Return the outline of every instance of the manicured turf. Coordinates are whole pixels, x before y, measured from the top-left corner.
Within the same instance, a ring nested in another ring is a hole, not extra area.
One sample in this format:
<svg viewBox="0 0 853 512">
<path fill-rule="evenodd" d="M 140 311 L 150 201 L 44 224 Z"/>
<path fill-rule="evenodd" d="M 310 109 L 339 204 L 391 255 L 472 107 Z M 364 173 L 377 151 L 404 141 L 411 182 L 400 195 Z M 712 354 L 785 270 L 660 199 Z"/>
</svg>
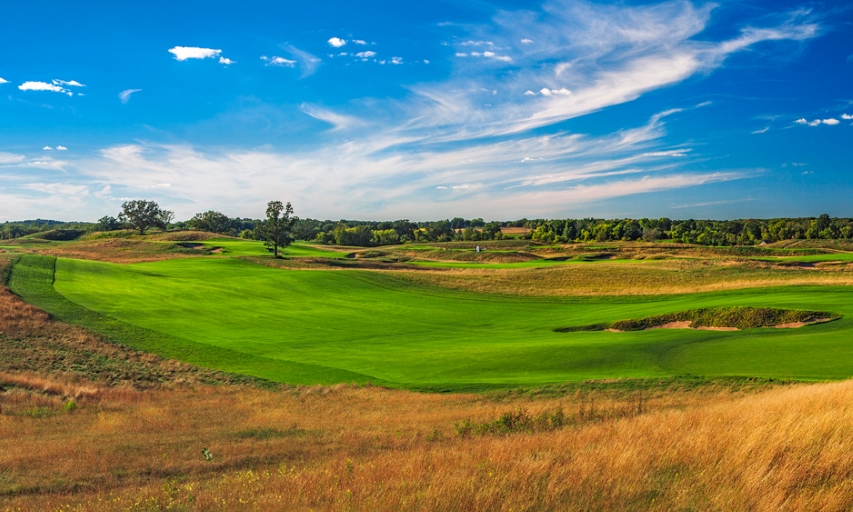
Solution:
<svg viewBox="0 0 853 512">
<path fill-rule="evenodd" d="M 607 378 L 683 375 L 724 376 L 739 375 L 807 379 L 839 379 L 853 376 L 853 295 L 850 288 L 783 288 L 650 298 L 537 299 L 478 295 L 413 285 L 396 280 L 391 273 L 355 271 L 291 271 L 274 269 L 233 258 L 193 258 L 129 265 L 57 259 L 55 289 L 71 302 L 51 290 L 53 259 L 26 255 L 14 269 L 11 287 L 25 298 L 63 318 L 102 331 L 113 327 L 112 337 L 143 349 L 219 369 L 297 384 L 369 381 L 410 388 L 449 389 L 478 389 Z M 737 305 L 830 311 L 846 315 L 840 321 L 793 330 L 759 329 L 737 332 L 663 330 L 619 333 L 603 332 L 555 333 L 552 328 L 644 317 L 702 307 Z"/>
<path fill-rule="evenodd" d="M 221 248 L 221 255 L 230 256 L 267 256 L 271 253 L 261 241 L 249 240 L 242 240 L 231 238 L 215 238 L 203 241 L 190 241 L 185 243 L 200 245 L 207 249 Z M 322 249 L 308 243 L 302 242 L 291 245 L 284 249 L 280 249 L 280 253 L 284 256 L 289 257 L 341 258 L 345 258 L 347 253 Z M 169 244 L 182 243 L 178 242 L 169 241 L 160 243 Z"/>
</svg>

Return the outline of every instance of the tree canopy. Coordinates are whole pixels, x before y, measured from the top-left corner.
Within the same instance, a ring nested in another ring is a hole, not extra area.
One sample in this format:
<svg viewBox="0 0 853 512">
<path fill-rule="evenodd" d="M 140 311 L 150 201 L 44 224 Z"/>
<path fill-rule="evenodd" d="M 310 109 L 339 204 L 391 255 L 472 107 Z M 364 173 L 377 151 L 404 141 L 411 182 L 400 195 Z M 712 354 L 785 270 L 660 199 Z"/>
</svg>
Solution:
<svg viewBox="0 0 853 512">
<path fill-rule="evenodd" d="M 293 242 L 293 228 L 298 219 L 297 217 L 293 216 L 294 209 L 289 201 L 285 206 L 279 201 L 270 201 L 267 207 L 265 220 L 261 226 L 261 234 L 265 242 L 266 246 L 273 249 L 274 256 L 278 258 L 278 252 L 279 248 L 285 248 Z"/>
<path fill-rule="evenodd" d="M 173 212 L 166 210 L 161 210 L 158 204 L 154 201 L 140 200 L 133 200 L 122 203 L 122 211 L 119 215 L 118 220 L 128 225 L 133 229 L 138 230 L 140 234 L 144 234 L 149 227 L 158 227 L 164 230 L 172 220 L 174 216 Z"/>
</svg>

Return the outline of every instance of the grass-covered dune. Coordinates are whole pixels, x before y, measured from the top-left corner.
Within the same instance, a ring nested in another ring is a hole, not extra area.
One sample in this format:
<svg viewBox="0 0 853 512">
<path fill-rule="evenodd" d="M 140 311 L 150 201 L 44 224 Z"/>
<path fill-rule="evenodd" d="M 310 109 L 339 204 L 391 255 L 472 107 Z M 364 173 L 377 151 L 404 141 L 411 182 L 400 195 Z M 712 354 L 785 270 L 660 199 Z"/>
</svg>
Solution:
<svg viewBox="0 0 853 512">
<path fill-rule="evenodd" d="M 290 271 L 266 267 L 236 258 L 189 258 L 129 265 L 24 255 L 14 269 L 10 285 L 17 294 L 64 320 L 80 324 L 142 350 L 220 370 L 295 384 L 369 382 L 416 389 L 480 389 L 596 379 L 657 377 L 688 374 L 707 376 L 753 376 L 802 379 L 842 379 L 853 375 L 853 303 L 849 287 L 784 287 L 656 297 L 581 297 L 553 298 L 502 296 L 455 291 L 399 279 L 394 273 L 341 270 Z M 754 329 L 732 332 L 673 330 L 557 333 L 554 329 L 568 325 L 590 325 L 725 305 L 832 312 L 845 317 L 837 321 L 795 329 Z"/>
<path fill-rule="evenodd" d="M 759 308 L 747 306 L 723 307 L 703 308 L 636 319 L 626 319 L 607 324 L 594 324 L 582 326 L 573 326 L 554 329 L 558 332 L 572 332 L 606 330 L 625 331 L 633 331 L 651 329 L 662 327 L 679 328 L 729 329 L 735 330 L 771 327 L 796 328 L 811 324 L 837 320 L 839 315 L 829 312 L 772 308 Z"/>
</svg>

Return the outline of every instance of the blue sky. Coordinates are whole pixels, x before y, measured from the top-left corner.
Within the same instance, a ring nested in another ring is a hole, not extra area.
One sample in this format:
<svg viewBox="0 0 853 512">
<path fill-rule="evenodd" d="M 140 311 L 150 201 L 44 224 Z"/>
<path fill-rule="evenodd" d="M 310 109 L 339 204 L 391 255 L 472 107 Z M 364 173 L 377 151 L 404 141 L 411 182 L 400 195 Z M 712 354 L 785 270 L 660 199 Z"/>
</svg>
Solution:
<svg viewBox="0 0 853 512">
<path fill-rule="evenodd" d="M 64 220 L 91 220 L 117 214 L 124 199 L 153 199 L 182 219 L 212 208 L 232 216 L 261 217 L 268 200 L 290 201 L 302 217 L 425 220 L 461 216 L 501 220 L 525 217 L 621 217 L 724 218 L 816 215 L 853 216 L 853 11 L 846 2 L 732 1 L 727 3 L 549 1 L 504 1 L 130 2 L 5 2 L 0 30 L 0 186 L 0 221 L 40 217 Z"/>
</svg>

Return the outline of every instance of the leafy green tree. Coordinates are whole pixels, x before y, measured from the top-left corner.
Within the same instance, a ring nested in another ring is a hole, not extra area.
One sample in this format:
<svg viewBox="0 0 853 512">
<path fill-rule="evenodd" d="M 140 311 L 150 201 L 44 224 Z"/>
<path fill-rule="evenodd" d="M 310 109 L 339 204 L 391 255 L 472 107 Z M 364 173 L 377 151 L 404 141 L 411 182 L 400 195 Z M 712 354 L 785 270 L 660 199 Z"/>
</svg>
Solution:
<svg viewBox="0 0 853 512">
<path fill-rule="evenodd" d="M 277 249 L 288 247 L 293 241 L 292 229 L 298 218 L 293 215 L 294 210 L 289 201 L 285 206 L 279 201 L 269 201 L 266 213 L 266 219 L 261 226 L 260 230 L 266 246 L 273 249 L 274 257 L 278 258 L 279 254 Z"/>
<path fill-rule="evenodd" d="M 133 229 L 137 229 L 142 236 L 149 227 L 158 227 L 165 230 L 173 218 L 173 212 L 166 210 L 161 210 L 158 204 L 154 201 L 138 200 L 135 200 L 122 203 L 122 211 L 119 215 L 118 220 L 128 225 Z"/>
<path fill-rule="evenodd" d="M 100 231 L 112 231 L 117 230 L 121 228 L 121 224 L 117 218 L 110 216 L 105 216 L 100 218 L 96 227 Z"/>
<path fill-rule="evenodd" d="M 197 213 L 189 222 L 189 227 L 196 230 L 205 231 L 214 233 L 229 234 L 233 233 L 239 230 L 240 224 L 237 219 L 232 219 L 217 211 L 211 211 L 213 210 L 202 213 Z"/>
</svg>

